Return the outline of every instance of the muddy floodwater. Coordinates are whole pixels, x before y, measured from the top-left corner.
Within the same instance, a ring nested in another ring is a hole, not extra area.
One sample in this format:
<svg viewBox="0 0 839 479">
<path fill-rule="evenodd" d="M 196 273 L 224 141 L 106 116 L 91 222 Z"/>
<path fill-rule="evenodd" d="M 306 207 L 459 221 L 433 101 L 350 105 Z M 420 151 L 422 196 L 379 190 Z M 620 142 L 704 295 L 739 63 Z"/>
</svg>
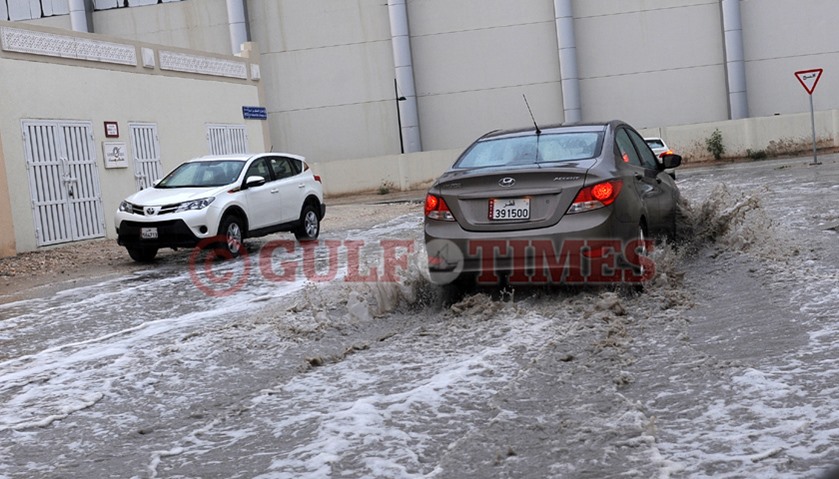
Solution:
<svg viewBox="0 0 839 479">
<path fill-rule="evenodd" d="M 830 156 L 814 167 L 810 158 L 768 161 L 676 171 L 683 198 L 678 239 L 655 246 L 655 277 L 641 293 L 629 288 L 511 288 L 456 292 L 430 284 L 423 270 L 421 205 L 379 205 L 394 214 L 372 227 L 326 229 L 318 248 L 305 248 L 283 235 L 248 244 L 247 258 L 221 264 L 187 252 L 168 256 L 153 268 L 56 287 L 0 304 L 0 478 L 33 478 L 806 478 L 821 477 L 839 461 L 839 232 L 839 158 Z"/>
</svg>

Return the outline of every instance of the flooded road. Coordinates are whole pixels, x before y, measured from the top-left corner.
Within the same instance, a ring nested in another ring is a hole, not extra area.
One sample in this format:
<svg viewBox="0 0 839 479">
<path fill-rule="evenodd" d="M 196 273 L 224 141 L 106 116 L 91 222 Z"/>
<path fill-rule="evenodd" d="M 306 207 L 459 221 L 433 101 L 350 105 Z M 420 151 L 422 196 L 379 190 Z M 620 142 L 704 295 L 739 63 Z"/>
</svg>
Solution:
<svg viewBox="0 0 839 479">
<path fill-rule="evenodd" d="M 833 346 L 839 338 L 839 235 L 833 227 L 839 220 L 839 158 L 827 156 L 820 167 L 807 165 L 811 159 L 780 160 L 678 171 L 678 183 L 685 200 L 681 243 L 656 247 L 656 279 L 640 294 L 606 289 L 489 291 L 453 297 L 427 282 L 422 272 L 421 213 L 401 214 L 373 228 L 328 232 L 318 251 L 308 251 L 282 236 L 250 245 L 248 259 L 219 264 L 183 253 L 153 269 L 0 306 L 0 478 L 106 477 L 263 478 L 381 477 L 734 478 L 819 477 L 839 459 L 839 358 Z M 395 270 L 400 282 L 382 281 Z"/>
</svg>

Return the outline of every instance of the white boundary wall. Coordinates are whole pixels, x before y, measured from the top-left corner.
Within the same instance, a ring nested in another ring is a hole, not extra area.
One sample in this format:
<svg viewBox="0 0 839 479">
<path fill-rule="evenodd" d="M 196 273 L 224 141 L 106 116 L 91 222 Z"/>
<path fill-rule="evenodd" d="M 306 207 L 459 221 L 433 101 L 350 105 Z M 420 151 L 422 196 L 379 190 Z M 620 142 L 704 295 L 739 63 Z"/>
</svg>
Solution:
<svg viewBox="0 0 839 479">
<path fill-rule="evenodd" d="M 381 157 L 364 158 L 313 163 L 312 167 L 316 174 L 321 175 L 326 196 L 334 196 L 373 191 L 383 187 L 390 190 L 403 191 L 425 187 L 454 163 L 461 151 L 457 150 L 437 150 L 439 151 L 379 156 Z"/>
<path fill-rule="evenodd" d="M 684 156 L 686 165 L 710 161 L 714 157 L 706 150 L 705 141 L 717 128 L 721 131 L 726 152 L 723 159 L 740 159 L 746 157 L 749 149 L 753 152 L 764 151 L 772 155 L 808 154 L 812 149 L 812 133 L 809 113 L 706 123 L 694 125 L 639 130 L 643 135 L 662 137 L 675 152 Z M 315 163 L 312 168 L 323 177 L 325 192 L 331 196 L 374 191 L 384 186 L 390 189 L 403 191 L 425 187 L 454 163 L 462 149 L 452 149 L 401 155 L 389 155 L 376 157 Z M 816 112 L 817 141 L 819 149 L 839 147 L 839 110 Z"/>
</svg>

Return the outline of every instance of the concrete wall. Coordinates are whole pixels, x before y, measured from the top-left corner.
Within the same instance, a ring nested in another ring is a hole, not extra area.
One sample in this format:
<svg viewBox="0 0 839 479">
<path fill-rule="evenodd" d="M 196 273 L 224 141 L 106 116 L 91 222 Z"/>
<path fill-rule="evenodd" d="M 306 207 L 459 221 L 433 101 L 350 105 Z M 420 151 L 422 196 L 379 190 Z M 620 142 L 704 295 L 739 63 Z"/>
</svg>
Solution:
<svg viewBox="0 0 839 479">
<path fill-rule="evenodd" d="M 728 119 L 728 111 L 721 13 L 719 0 L 623 0 L 619 2 L 599 1 L 574 1 L 574 8 L 583 114 L 583 120 L 605 120 L 619 118 L 640 128 L 705 122 Z"/>
<path fill-rule="evenodd" d="M 38 19 L 28 20 L 25 23 L 38 26 L 42 26 L 70 30 L 72 29 L 69 15 L 58 15 L 54 16 L 46 17 Z"/>
<path fill-rule="evenodd" d="M 372 156 L 399 151 L 388 15 L 384 0 L 317 0 L 262 0 L 248 3 L 252 37 L 263 46 L 267 101 L 271 115 L 271 133 L 279 148 L 302 153 L 315 161 Z M 462 147 L 487 130 L 530 123 L 520 97 L 526 93 L 541 124 L 563 121 L 553 1 L 511 2 L 507 0 L 428 0 L 408 3 L 423 146 L 428 150 Z M 728 111 L 720 0 L 625 0 L 618 2 L 576 0 L 574 5 L 584 121 L 619 118 L 641 127 L 658 127 L 726 120 Z M 756 116 L 807 111 L 808 106 L 792 74 L 796 69 L 839 66 L 835 48 L 839 35 L 829 22 L 839 14 L 839 4 L 831 0 L 745 0 L 741 2 L 750 112 Z M 155 6 L 107 10 L 94 13 L 94 29 L 99 33 L 223 53 L 229 50 L 225 0 L 189 0 Z M 839 96 L 816 95 L 816 109 L 839 108 Z M 839 77 L 826 75 L 820 87 L 826 91 L 839 86 Z"/>
<path fill-rule="evenodd" d="M 556 32 L 552 0 L 516 2 L 514 9 L 508 0 L 428 0 L 421 2 L 408 2 L 422 142 L 426 150 L 464 147 L 477 137 L 490 130 L 531 124 L 531 119 L 521 95 L 526 94 L 538 122 L 545 124 L 563 122 L 563 109 Z"/>
<path fill-rule="evenodd" d="M 706 140 L 717 128 L 721 132 L 725 149 L 723 157 L 734 158 L 742 158 L 748 155 L 749 149 L 753 152 L 763 151 L 772 156 L 779 156 L 806 153 L 812 150 L 812 128 L 809 113 L 795 114 L 743 119 L 739 120 L 708 123 L 641 130 L 645 136 L 661 136 L 672 150 L 684 156 L 687 163 L 707 161 L 713 158 L 706 148 Z M 839 110 L 818 111 L 815 116 L 817 145 L 819 149 L 839 147 Z"/>
<path fill-rule="evenodd" d="M 319 162 L 312 165 L 313 171 L 322 177 L 325 195 L 334 196 L 378 190 L 383 187 L 392 190 L 404 191 L 424 187 L 449 168 L 462 151 L 457 149 L 407 154 L 388 155 L 377 157 Z"/>
<path fill-rule="evenodd" d="M 225 0 L 191 0 L 139 7 L 111 9 L 93 12 L 92 19 L 94 33 L 120 37 L 136 41 L 175 46 L 181 48 L 224 54 L 231 54 L 230 41 L 226 5 Z"/>
<path fill-rule="evenodd" d="M 839 88 L 839 31 L 834 22 L 839 15 L 839 3 L 834 0 L 811 0 L 791 2 L 783 0 L 742 0 L 741 5 L 750 114 L 754 116 L 765 116 L 809 111 L 809 101 L 803 88 L 794 76 L 795 71 L 824 68 L 825 72 L 818 85 L 813 98 L 816 110 L 839 109 L 839 95 L 834 94 Z"/>
<path fill-rule="evenodd" d="M 6 171 L 3 144 L 2 132 L 0 132 L 0 257 L 10 256 L 16 254 L 15 232 L 12 213 L 11 200 L 8 189 L 3 187 L 9 183 Z"/>
<path fill-rule="evenodd" d="M 267 103 L 271 118 L 271 135 L 277 148 L 302 154 L 313 161 L 363 157 L 399 152 L 399 131 L 397 123 L 392 50 L 387 6 L 384 0 L 317 0 L 262 0 L 249 3 L 252 37 L 261 45 Z"/>
<path fill-rule="evenodd" d="M 168 171 L 187 159 L 209 153 L 206 124 L 233 124 L 246 126 L 250 151 L 264 151 L 267 141 L 263 134 L 263 122 L 243 119 L 242 106 L 261 105 L 258 82 L 248 78 L 240 79 L 207 74 L 161 70 L 159 49 L 153 45 L 127 43 L 116 38 L 85 34 L 72 34 L 67 31 L 0 22 L 0 31 L 7 27 L 48 35 L 60 35 L 53 45 L 58 48 L 72 38 L 100 41 L 129 46 L 137 52 L 138 65 L 122 65 L 8 51 L 5 45 L 0 53 L 0 91 L 5 92 L 0 120 L 0 133 L 5 140 L 2 153 L 7 181 L 0 182 L 0 209 L 4 208 L 1 195 L 5 191 L 12 200 L 11 207 L 16 251 L 35 250 L 36 242 L 25 153 L 22 140 L 21 121 L 30 119 L 47 120 L 79 120 L 92 122 L 107 233 L 114 237 L 113 213 L 122 199 L 137 190 L 131 162 L 133 154 L 128 122 L 148 122 L 157 124 L 163 170 Z M 128 148 L 129 168 L 105 169 L 101 144 L 105 140 L 104 121 L 117 121 L 121 137 L 106 140 L 126 142 Z M 228 61 L 243 65 L 248 72 L 253 61 L 231 56 L 210 56 L 203 53 L 165 48 L 171 52 L 198 56 L 209 61 Z M 142 57 L 149 51 L 153 52 L 155 67 L 144 67 Z M 50 44 L 55 37 L 45 36 L 42 44 Z M 75 49 L 64 52 L 70 56 Z"/>
<path fill-rule="evenodd" d="M 773 156 L 800 155 L 809 155 L 812 148 L 812 133 L 809 113 L 713 122 L 662 128 L 640 129 L 642 135 L 662 137 L 675 152 L 684 156 L 686 166 L 709 161 L 714 159 L 705 147 L 705 141 L 717 128 L 721 131 L 726 152 L 723 157 L 727 159 L 741 159 L 747 156 L 747 151 L 763 151 Z M 389 155 L 377 157 L 323 162 L 314 164 L 313 169 L 323 177 L 325 192 L 331 196 L 374 191 L 385 185 L 392 190 L 407 190 L 425 187 L 452 165 L 462 150 L 453 149 L 402 155 Z M 816 119 L 818 149 L 839 147 L 839 110 L 817 112 Z"/>
<path fill-rule="evenodd" d="M 261 45 L 266 101 L 270 114 L 270 129 L 275 148 L 302 153 L 313 162 L 382 156 L 399 152 L 391 37 L 386 0 L 254 0 L 247 2 L 252 39 Z M 563 112 L 553 0 L 416 0 L 407 2 L 423 145 L 426 150 L 461 148 L 489 129 L 530 124 L 520 94 L 526 93 L 539 123 L 562 122 Z M 660 128 L 725 121 L 729 116 L 720 0 L 573 0 L 583 119 L 592 121 L 620 118 L 640 128 Z M 814 98 L 817 111 L 839 109 L 839 95 L 829 94 L 839 88 L 839 29 L 832 28 L 832 19 L 839 17 L 839 3 L 834 0 L 741 0 L 749 112 L 755 117 L 808 112 L 808 99 L 792 72 L 821 66 L 826 70 Z M 122 37 L 222 53 L 229 51 L 225 0 L 187 0 L 159 5 L 101 11 L 94 13 L 94 30 Z"/>
</svg>

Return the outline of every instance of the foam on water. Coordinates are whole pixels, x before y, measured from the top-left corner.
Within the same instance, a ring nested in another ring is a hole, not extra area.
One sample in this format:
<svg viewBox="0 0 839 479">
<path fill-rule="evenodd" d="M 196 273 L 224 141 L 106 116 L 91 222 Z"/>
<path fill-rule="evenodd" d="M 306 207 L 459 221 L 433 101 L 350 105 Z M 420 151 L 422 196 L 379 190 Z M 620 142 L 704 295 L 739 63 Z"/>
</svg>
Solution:
<svg viewBox="0 0 839 479">
<path fill-rule="evenodd" d="M 783 222 L 765 210 L 773 191 L 755 185 L 740 189 L 696 183 L 681 202 L 681 236 L 654 249 L 657 276 L 639 293 L 612 288 L 483 291 L 452 297 L 425 279 L 418 215 L 399 218 L 371 230 L 352 233 L 359 239 L 373 241 L 383 237 L 410 238 L 417 242 L 398 281 L 342 282 L 347 266 L 343 262 L 334 281 L 295 284 L 293 296 L 275 284 L 255 282 L 251 293 L 206 302 L 215 311 L 145 322 L 139 327 L 86 338 L 0 364 L 0 376 L 16 381 L 0 389 L 6 403 L 0 411 L 0 433 L 17 438 L 0 446 L 0 474 L 21 472 L 6 466 L 16 452 L 41 445 L 61 451 L 60 458 L 109 447 L 102 442 L 46 443 L 49 433 L 117 439 L 153 420 L 165 423 L 136 454 L 144 468 L 123 470 L 141 476 L 201 476 L 200 465 L 235 457 L 248 477 L 547 477 L 790 477 L 790 461 L 806 464 L 800 470 L 816 471 L 810 463 L 834 452 L 839 430 L 834 372 L 839 366 L 830 349 L 839 335 L 834 298 L 837 292 L 835 271 L 814 259 L 786 278 L 810 278 L 806 288 L 787 293 L 802 315 L 795 320 L 808 327 L 809 349 L 792 351 L 783 363 L 721 361 L 699 350 L 689 332 L 693 306 L 706 300 L 686 270 L 704 259 L 722 271 L 741 259 L 757 272 L 784 271 L 794 258 Z M 56 472 L 55 465 L 33 461 L 24 472 Z M 787 290 L 780 280 L 768 283 L 775 295 Z M 135 408 L 138 395 L 148 402 L 148 412 Z M 298 251 L 282 259 L 299 259 Z"/>
</svg>

